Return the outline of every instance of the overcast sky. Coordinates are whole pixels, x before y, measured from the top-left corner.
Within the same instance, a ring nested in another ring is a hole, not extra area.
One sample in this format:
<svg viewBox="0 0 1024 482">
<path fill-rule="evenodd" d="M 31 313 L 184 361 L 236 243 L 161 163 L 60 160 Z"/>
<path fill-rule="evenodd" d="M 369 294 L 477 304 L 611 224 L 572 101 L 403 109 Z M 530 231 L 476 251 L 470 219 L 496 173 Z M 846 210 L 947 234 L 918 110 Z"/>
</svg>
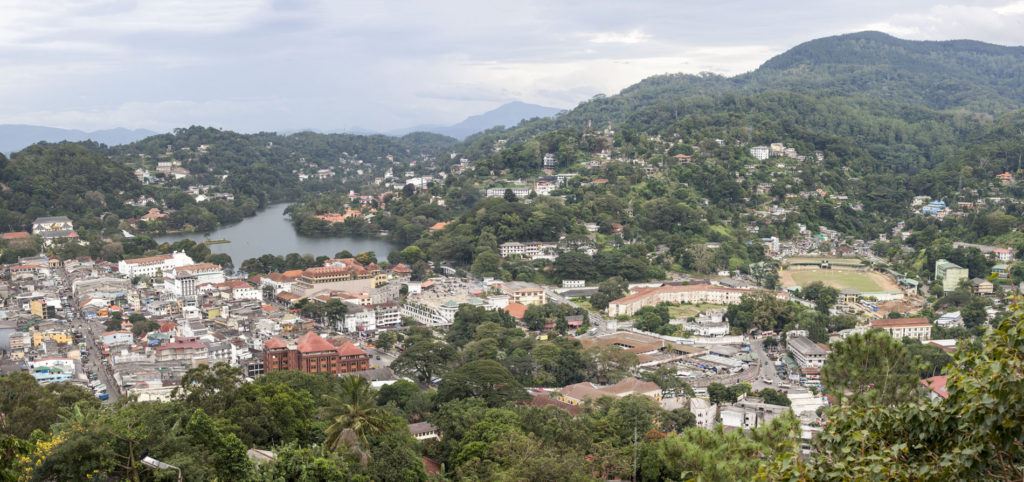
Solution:
<svg viewBox="0 0 1024 482">
<path fill-rule="evenodd" d="M 652 74 L 709 71 L 730 75 L 752 70 L 769 58 L 809 39 L 864 30 L 880 30 L 903 38 L 934 40 L 968 38 L 1006 45 L 1024 45 L 1024 0 L 930 2 L 917 0 L 771 1 L 533 0 L 402 1 L 304 0 L 163 0 L 0 0 L 0 123 L 22 123 L 91 130 L 118 126 L 162 130 L 197 124 L 244 131 L 301 129 L 333 130 L 359 128 L 385 130 L 427 123 L 450 124 L 514 100 L 568 109 L 598 93 L 612 94 Z"/>
</svg>

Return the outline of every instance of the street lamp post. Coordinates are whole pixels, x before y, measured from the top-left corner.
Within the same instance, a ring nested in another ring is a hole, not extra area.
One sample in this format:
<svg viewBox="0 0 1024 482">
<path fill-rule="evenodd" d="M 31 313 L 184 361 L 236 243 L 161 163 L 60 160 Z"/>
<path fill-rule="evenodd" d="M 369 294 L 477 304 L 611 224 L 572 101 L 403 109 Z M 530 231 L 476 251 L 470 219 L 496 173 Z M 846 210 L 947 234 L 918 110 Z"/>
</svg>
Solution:
<svg viewBox="0 0 1024 482">
<path fill-rule="evenodd" d="M 155 469 L 173 469 L 177 471 L 178 475 L 178 481 L 182 482 L 183 478 L 181 469 L 177 467 L 160 461 L 148 456 L 142 458 L 141 463 L 145 466 Z"/>
</svg>

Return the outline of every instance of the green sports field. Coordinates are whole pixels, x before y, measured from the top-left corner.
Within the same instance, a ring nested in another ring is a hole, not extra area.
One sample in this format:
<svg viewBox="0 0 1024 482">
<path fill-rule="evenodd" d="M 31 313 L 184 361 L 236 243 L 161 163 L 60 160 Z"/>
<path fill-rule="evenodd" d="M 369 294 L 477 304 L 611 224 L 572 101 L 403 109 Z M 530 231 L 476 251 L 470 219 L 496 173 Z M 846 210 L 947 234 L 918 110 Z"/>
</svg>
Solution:
<svg viewBox="0 0 1024 482">
<path fill-rule="evenodd" d="M 839 289 L 852 288 L 864 293 L 873 293 L 895 291 L 899 289 L 895 282 L 882 274 L 874 272 L 866 272 L 843 270 L 784 270 L 780 272 L 782 285 L 788 288 L 798 286 L 803 287 L 816 281 L 820 281 L 829 286 L 835 287 Z"/>
</svg>

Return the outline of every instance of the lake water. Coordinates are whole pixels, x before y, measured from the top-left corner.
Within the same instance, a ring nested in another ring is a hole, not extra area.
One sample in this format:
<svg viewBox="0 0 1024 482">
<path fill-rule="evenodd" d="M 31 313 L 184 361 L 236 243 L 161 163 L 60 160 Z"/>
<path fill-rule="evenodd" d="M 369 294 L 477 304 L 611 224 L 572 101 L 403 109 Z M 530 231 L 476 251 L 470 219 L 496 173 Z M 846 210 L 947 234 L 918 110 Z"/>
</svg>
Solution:
<svg viewBox="0 0 1024 482">
<path fill-rule="evenodd" d="M 180 233 L 161 236 L 154 238 L 158 243 L 175 242 L 186 238 L 196 241 L 228 239 L 230 243 L 209 244 L 211 251 L 215 253 L 224 253 L 229 255 L 237 268 L 246 259 L 258 257 L 264 254 L 285 255 L 291 253 L 331 256 L 345 249 L 354 254 L 366 251 L 374 251 L 378 259 L 385 259 L 390 251 L 403 249 L 399 245 L 382 238 L 347 237 L 319 238 L 300 236 L 294 229 L 284 211 L 288 207 L 287 203 L 272 205 L 239 223 L 222 227 L 207 233 Z"/>
</svg>

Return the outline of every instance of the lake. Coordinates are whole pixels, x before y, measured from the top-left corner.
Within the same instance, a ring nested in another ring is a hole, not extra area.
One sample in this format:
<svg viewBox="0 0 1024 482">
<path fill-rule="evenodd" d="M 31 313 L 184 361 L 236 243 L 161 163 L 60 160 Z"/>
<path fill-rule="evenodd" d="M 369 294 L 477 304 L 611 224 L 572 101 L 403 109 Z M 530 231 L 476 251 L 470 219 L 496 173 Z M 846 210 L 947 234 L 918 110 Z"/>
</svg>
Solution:
<svg viewBox="0 0 1024 482">
<path fill-rule="evenodd" d="M 245 259 L 258 257 L 264 254 L 285 255 L 291 253 L 331 256 L 345 249 L 354 255 L 366 251 L 373 251 L 379 260 L 384 260 L 392 250 L 404 248 L 383 238 L 347 237 L 319 238 L 300 236 L 294 229 L 284 211 L 289 205 L 286 203 L 272 205 L 239 223 L 222 227 L 207 233 L 178 233 L 161 236 L 154 238 L 158 243 L 171 243 L 184 239 L 191 239 L 196 241 L 228 239 L 230 243 L 209 244 L 212 253 L 224 253 L 230 255 L 235 266 L 240 266 Z"/>
</svg>

